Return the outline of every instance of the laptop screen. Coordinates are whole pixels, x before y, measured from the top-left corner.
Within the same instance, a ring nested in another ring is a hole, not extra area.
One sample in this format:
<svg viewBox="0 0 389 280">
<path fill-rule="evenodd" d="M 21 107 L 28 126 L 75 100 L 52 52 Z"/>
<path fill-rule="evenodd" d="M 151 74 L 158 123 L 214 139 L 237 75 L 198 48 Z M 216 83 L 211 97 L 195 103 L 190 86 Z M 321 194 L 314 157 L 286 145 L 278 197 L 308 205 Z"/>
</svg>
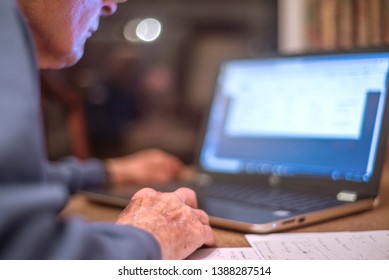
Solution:
<svg viewBox="0 0 389 280">
<path fill-rule="evenodd" d="M 369 182 L 373 172 L 387 92 L 387 79 L 389 60 L 389 53 L 364 53 L 264 59 L 227 61 L 221 67 L 209 117 L 208 124 L 200 156 L 200 165 L 205 171 L 229 173 L 272 174 L 282 176 L 306 175 L 311 176 L 325 176 L 333 180 L 346 180 L 358 182 Z"/>
</svg>

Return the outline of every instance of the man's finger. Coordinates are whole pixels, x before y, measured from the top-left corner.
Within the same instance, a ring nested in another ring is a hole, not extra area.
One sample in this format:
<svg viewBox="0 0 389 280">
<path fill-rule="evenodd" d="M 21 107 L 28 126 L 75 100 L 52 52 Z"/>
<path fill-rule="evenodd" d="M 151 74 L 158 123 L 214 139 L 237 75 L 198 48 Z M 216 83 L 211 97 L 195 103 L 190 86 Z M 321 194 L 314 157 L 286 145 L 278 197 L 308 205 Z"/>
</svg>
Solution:
<svg viewBox="0 0 389 280">
<path fill-rule="evenodd" d="M 203 228 L 204 244 L 208 246 L 214 246 L 216 243 L 216 238 L 214 233 L 212 229 L 209 225 L 204 225 Z"/>
<path fill-rule="evenodd" d="M 150 188 L 144 188 L 140 190 L 133 195 L 131 199 L 132 200 L 136 199 L 140 197 L 150 196 L 155 195 L 156 191 L 154 189 Z"/>
<path fill-rule="evenodd" d="M 177 195 L 180 200 L 180 201 L 193 208 L 198 208 L 197 200 L 196 195 L 194 191 L 188 188 L 184 187 L 177 189 L 174 193 Z"/>
<path fill-rule="evenodd" d="M 209 217 L 206 213 L 206 212 L 200 209 L 193 209 L 194 214 L 198 217 L 199 221 L 204 225 L 209 225 Z"/>
</svg>

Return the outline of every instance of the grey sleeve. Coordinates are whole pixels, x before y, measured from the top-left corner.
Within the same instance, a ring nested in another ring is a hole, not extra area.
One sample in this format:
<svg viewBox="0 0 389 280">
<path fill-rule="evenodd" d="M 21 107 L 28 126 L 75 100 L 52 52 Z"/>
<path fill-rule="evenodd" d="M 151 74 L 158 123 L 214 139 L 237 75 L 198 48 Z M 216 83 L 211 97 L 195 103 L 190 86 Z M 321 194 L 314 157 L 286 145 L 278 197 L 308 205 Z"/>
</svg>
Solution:
<svg viewBox="0 0 389 280">
<path fill-rule="evenodd" d="M 49 185 L 29 184 L 31 185 L 0 185 L 0 259 L 161 259 L 160 246 L 154 237 L 148 233 L 140 229 L 128 226 L 121 226 L 108 223 L 87 223 L 79 219 L 60 220 L 58 213 L 66 202 L 68 195 L 67 190 L 60 185 L 53 184 Z"/>
<path fill-rule="evenodd" d="M 80 189 L 87 189 L 92 186 L 94 187 L 99 186 L 105 185 L 107 178 L 105 169 L 104 164 L 101 160 L 95 159 L 90 159 L 85 161 L 81 161 L 73 157 L 68 157 L 62 161 L 56 162 L 46 162 L 44 170 L 45 176 L 47 182 L 59 183 L 68 187 L 69 193 L 73 194 Z"/>
</svg>

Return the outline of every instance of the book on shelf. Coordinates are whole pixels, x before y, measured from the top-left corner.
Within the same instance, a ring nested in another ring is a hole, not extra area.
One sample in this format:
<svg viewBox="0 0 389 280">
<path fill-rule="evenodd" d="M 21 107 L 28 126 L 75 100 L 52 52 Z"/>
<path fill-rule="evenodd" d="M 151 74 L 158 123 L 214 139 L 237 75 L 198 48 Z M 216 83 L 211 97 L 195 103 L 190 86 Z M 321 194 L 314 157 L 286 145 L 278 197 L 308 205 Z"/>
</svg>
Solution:
<svg viewBox="0 0 389 280">
<path fill-rule="evenodd" d="M 369 45 L 372 46 L 377 46 L 381 45 L 383 41 L 382 38 L 382 27 L 383 23 L 382 18 L 383 18 L 383 14 L 381 11 L 381 1 L 383 0 L 369 0 L 369 12 L 368 16 L 369 20 Z"/>
<path fill-rule="evenodd" d="M 386 45 L 389 45 L 389 0 L 383 0 L 381 1 L 382 7 L 381 6 L 382 15 L 382 43 Z"/>
<path fill-rule="evenodd" d="M 337 12 L 338 20 L 338 47 L 342 49 L 351 49 L 354 44 L 354 29 L 353 14 L 354 16 L 353 10 L 354 6 L 353 5 L 354 0 L 341 0 L 338 4 L 338 14 Z"/>
<path fill-rule="evenodd" d="M 338 18 L 338 11 L 337 7 L 338 1 L 336 0 L 327 0 L 323 1 L 320 1 L 318 8 L 319 8 L 319 28 L 320 32 L 321 40 L 320 50 L 333 50 L 337 48 L 337 34 L 338 30 L 337 26 Z"/>
<path fill-rule="evenodd" d="M 320 21 L 319 20 L 320 14 L 319 16 L 320 8 L 319 10 L 320 1 L 322 0 L 307 0 L 305 4 L 306 4 L 305 29 L 307 40 L 307 47 L 311 50 L 318 50 L 322 47 L 321 46 Z"/>
<path fill-rule="evenodd" d="M 369 6 L 369 0 L 356 0 L 355 3 L 355 9 L 354 7 L 355 13 L 355 24 L 356 28 L 355 33 L 355 46 L 357 47 L 361 47 L 363 48 L 368 46 L 369 44 L 369 16 L 368 12 Z"/>
</svg>

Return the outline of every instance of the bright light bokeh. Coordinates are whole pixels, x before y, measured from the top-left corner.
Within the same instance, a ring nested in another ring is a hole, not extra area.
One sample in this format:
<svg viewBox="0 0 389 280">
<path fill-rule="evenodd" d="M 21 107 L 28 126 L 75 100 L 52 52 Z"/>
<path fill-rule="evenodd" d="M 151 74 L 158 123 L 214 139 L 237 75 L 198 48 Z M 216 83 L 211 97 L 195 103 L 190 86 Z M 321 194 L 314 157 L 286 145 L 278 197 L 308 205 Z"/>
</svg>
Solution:
<svg viewBox="0 0 389 280">
<path fill-rule="evenodd" d="M 131 42 L 151 42 L 156 40 L 160 35 L 162 30 L 162 26 L 160 22 L 153 18 L 142 19 L 136 18 L 128 21 L 123 30 L 123 35 L 125 39 Z"/>
<path fill-rule="evenodd" d="M 125 39 L 131 42 L 139 42 L 140 40 L 136 34 L 136 31 L 138 24 L 143 20 L 139 19 L 131 19 L 125 26 L 123 32 Z"/>
<path fill-rule="evenodd" d="M 136 28 L 136 34 L 138 38 L 144 41 L 149 42 L 156 40 L 160 35 L 161 33 L 162 27 L 161 23 L 157 20 L 153 18 L 149 18 L 145 19 L 140 22 L 139 23 Z"/>
</svg>

